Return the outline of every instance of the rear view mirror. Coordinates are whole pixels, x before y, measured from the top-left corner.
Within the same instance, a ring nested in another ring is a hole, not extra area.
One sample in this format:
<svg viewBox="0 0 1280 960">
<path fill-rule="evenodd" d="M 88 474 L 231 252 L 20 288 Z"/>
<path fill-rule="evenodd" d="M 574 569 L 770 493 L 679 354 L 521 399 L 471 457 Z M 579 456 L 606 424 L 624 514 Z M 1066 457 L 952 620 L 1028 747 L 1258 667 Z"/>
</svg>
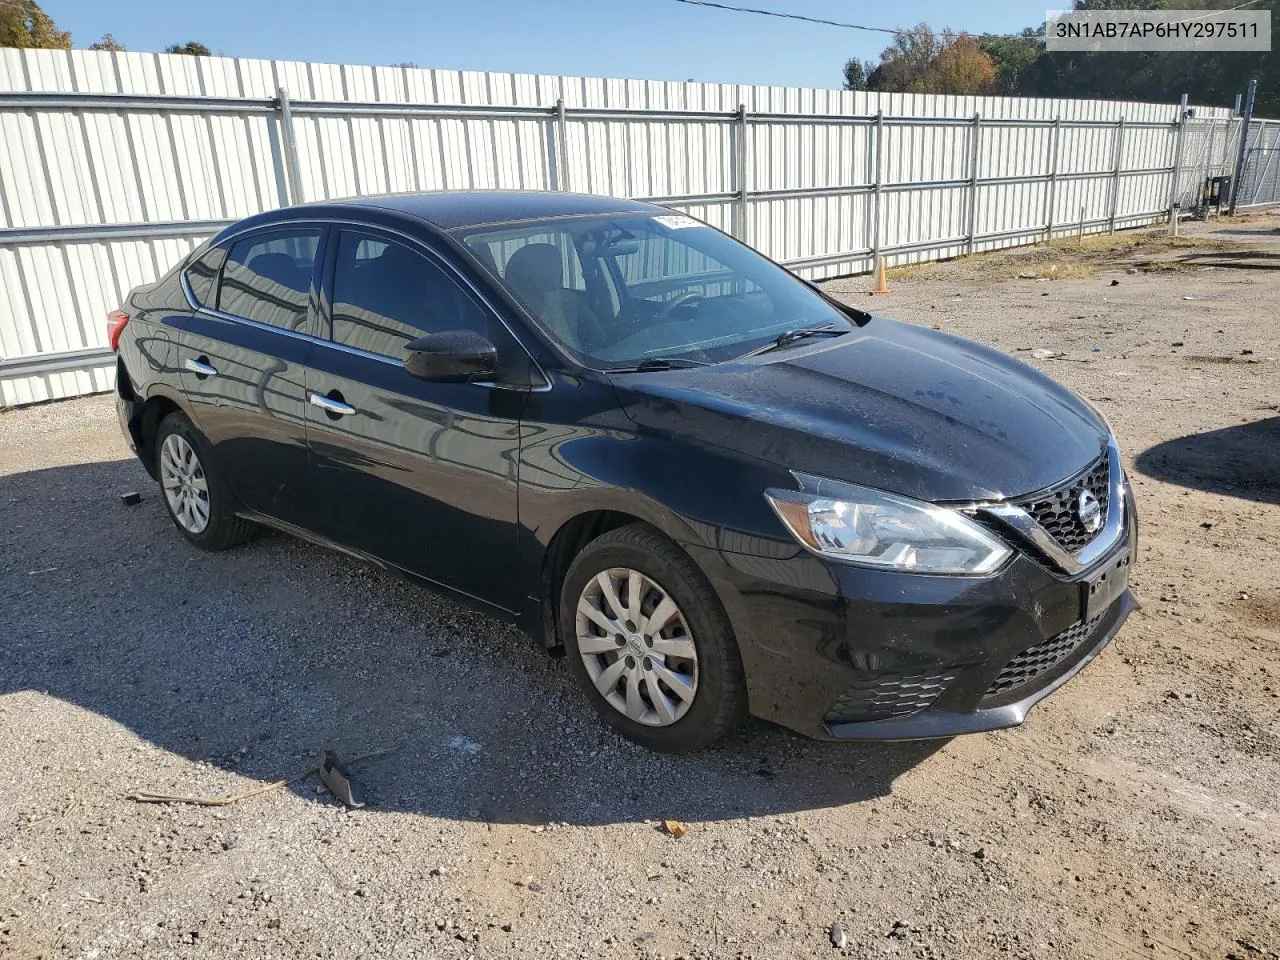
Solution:
<svg viewBox="0 0 1280 960">
<path fill-rule="evenodd" d="M 496 367 L 496 349 L 492 343 L 480 334 L 465 329 L 429 334 L 406 344 L 407 355 L 403 365 L 406 372 L 415 377 L 429 382 L 467 382 L 489 378 L 493 375 Z"/>
</svg>

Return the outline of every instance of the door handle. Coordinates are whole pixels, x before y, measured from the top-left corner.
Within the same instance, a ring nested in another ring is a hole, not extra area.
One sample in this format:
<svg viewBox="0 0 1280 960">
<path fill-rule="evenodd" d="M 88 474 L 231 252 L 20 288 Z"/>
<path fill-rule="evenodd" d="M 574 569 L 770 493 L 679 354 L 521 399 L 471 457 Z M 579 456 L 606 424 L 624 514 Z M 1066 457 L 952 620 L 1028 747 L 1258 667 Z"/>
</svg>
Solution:
<svg viewBox="0 0 1280 960">
<path fill-rule="evenodd" d="M 357 412 L 355 407 L 342 401 L 323 395 L 311 392 L 309 396 L 310 403 L 320 408 L 328 414 L 339 416 L 353 415 Z"/>
<path fill-rule="evenodd" d="M 216 368 L 209 364 L 205 358 L 199 359 L 187 359 L 184 364 L 186 369 L 195 373 L 200 376 L 216 376 L 218 372 Z"/>
</svg>

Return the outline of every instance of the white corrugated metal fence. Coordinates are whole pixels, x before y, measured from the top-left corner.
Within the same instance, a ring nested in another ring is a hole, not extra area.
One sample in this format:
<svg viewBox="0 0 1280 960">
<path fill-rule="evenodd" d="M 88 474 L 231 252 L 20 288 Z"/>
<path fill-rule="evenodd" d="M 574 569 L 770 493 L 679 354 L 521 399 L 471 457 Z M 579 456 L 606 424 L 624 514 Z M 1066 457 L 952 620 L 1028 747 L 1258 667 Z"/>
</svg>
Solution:
<svg viewBox="0 0 1280 960">
<path fill-rule="evenodd" d="M 205 237 L 232 220 L 285 204 L 380 193 L 463 188 L 553 189 L 655 199 L 728 230 L 797 271 L 814 278 L 865 271 L 876 252 L 895 262 L 928 259 L 1158 221 L 1176 204 L 1194 206 L 1205 176 L 1230 171 L 1240 126 L 1226 110 L 1197 108 L 1195 120 L 1180 122 L 1177 104 L 861 93 L 793 88 L 558 77 L 146 54 L 0 49 L 0 402 L 12 405 L 109 389 L 114 368 L 105 347 L 105 316 L 134 285 L 154 279 Z"/>
</svg>

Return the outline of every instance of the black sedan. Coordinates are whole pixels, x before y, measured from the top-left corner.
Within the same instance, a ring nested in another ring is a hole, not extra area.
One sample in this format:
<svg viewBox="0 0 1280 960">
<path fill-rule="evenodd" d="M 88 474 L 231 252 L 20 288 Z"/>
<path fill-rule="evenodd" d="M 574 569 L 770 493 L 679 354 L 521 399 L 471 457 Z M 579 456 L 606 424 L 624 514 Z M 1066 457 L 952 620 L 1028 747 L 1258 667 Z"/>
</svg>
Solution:
<svg viewBox="0 0 1280 960">
<path fill-rule="evenodd" d="M 227 549 L 265 524 L 348 552 L 432 585 L 519 625 L 551 651 L 563 651 L 604 720 L 653 750 L 688 751 L 718 740 L 749 712 L 822 739 L 931 738 L 1011 726 L 1100 652 L 1134 607 L 1127 576 L 1137 530 L 1134 508 L 1111 431 L 1090 405 L 1039 372 L 978 344 L 851 309 L 705 223 L 649 204 L 577 195 L 491 191 L 391 197 L 293 207 L 252 217 L 224 230 L 110 316 L 121 423 L 183 536 L 202 549 Z"/>
</svg>

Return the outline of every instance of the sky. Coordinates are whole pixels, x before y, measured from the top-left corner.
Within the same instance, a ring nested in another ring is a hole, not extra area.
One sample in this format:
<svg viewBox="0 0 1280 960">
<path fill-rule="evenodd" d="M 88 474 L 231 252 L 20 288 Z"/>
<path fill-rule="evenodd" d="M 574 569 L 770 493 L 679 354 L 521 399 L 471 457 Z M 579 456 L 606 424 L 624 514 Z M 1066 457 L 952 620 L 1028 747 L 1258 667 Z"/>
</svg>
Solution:
<svg viewBox="0 0 1280 960">
<path fill-rule="evenodd" d="M 851 56 L 874 59 L 891 36 L 692 6 L 672 0 L 220 0 L 39 0 L 61 30 L 71 30 L 75 47 L 86 47 L 108 32 L 130 50 L 156 51 L 176 42 L 197 41 L 224 55 L 359 64 L 415 63 L 421 67 L 652 79 L 713 81 L 839 88 L 844 62 Z M 1013 32 L 1044 21 L 1045 0 L 899 0 L 893 4 L 846 0 L 724 0 L 733 3 L 879 27 L 907 27 L 921 21 L 971 32 Z"/>
</svg>

